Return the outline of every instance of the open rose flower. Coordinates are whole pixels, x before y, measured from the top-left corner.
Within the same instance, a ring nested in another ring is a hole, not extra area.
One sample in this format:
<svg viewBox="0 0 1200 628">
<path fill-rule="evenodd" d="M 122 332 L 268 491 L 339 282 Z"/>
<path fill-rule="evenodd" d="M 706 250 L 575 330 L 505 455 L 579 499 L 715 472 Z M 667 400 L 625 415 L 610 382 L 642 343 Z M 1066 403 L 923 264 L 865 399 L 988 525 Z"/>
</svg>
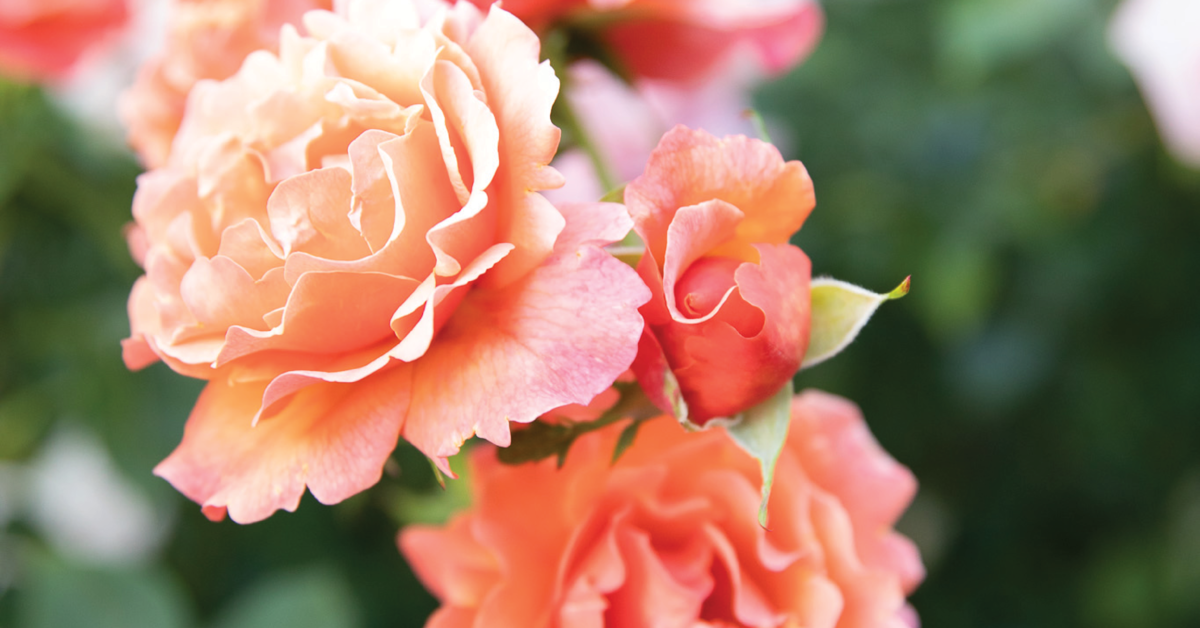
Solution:
<svg viewBox="0 0 1200 628">
<path fill-rule="evenodd" d="M 129 141 L 147 167 L 155 168 L 165 163 L 172 142 L 181 122 L 188 95 L 195 84 L 202 79 L 223 80 L 233 75 L 251 52 L 263 49 L 277 51 L 281 25 L 298 23 L 307 10 L 332 8 L 332 0 L 175 0 L 171 3 L 166 47 L 160 55 L 143 66 L 134 85 L 122 96 L 119 113 L 129 130 Z"/>
<path fill-rule="evenodd" d="M 624 201 L 647 248 L 637 269 L 655 296 L 642 310 L 647 326 L 634 370 L 649 396 L 664 410 L 676 405 L 663 394 L 666 370 L 673 372 L 688 408 L 688 419 L 699 425 L 718 417 L 731 417 L 773 395 L 801 366 L 809 338 L 811 265 L 805 253 L 787 241 L 798 230 L 816 203 L 811 180 L 801 163 L 785 161 L 771 144 L 741 136 L 718 139 L 704 132 L 677 127 L 664 136 L 641 177 L 628 184 Z"/>
<path fill-rule="evenodd" d="M 714 0 L 505 0 L 503 6 L 539 31 L 561 26 L 598 41 L 610 48 L 618 63 L 633 76 L 687 82 L 698 81 L 740 51 L 750 51 L 766 71 L 777 73 L 791 68 L 812 50 L 823 28 L 823 16 L 819 4 L 813 0 L 746 1 Z M 472 0 L 483 8 L 496 0 Z"/>
<path fill-rule="evenodd" d="M 1165 144 L 1179 160 L 1200 168 L 1200 34 L 1200 3 L 1193 0 L 1125 0 L 1114 15 L 1110 31 L 1112 45 L 1117 54 L 1132 71 L 1154 116 Z"/>
<path fill-rule="evenodd" d="M 538 62 L 539 41 L 518 19 L 495 7 L 485 17 L 467 2 L 423 12 L 413 1 L 350 1 L 337 14 L 318 10 L 303 16 L 308 37 L 285 25 L 277 54 L 256 51 L 230 80 L 197 83 L 167 164 L 139 179 L 129 244 L 147 273 L 134 286 L 129 305 L 133 337 L 125 342 L 125 361 L 136 369 L 160 358 L 180 373 L 211 380 L 189 418 L 181 445 L 155 470 L 210 514 L 248 523 L 297 506 L 306 486 L 323 503 L 337 502 L 373 484 L 401 434 L 449 472 L 447 460 L 474 433 L 502 446 L 509 444 L 509 421 L 527 422 L 560 405 L 589 402 L 629 366 L 643 325 L 636 308 L 650 298 L 633 271 L 597 247 L 622 238 L 631 224 L 619 205 L 555 208 L 536 192 L 562 183 L 549 166 L 560 137 L 548 116 L 559 85 L 549 64 Z"/>
<path fill-rule="evenodd" d="M 659 418 L 643 425 L 637 439 L 614 466 L 610 461 L 620 425 L 582 437 L 558 471 L 553 460 L 518 466 L 501 466 L 492 447 L 472 452 L 473 508 L 454 517 L 446 527 L 411 526 L 400 533 L 399 545 L 421 579 L 443 604 L 426 625 L 430 628 L 581 628 L 657 626 L 751 628 L 899 628 L 916 625 L 916 615 L 904 600 L 925 575 L 916 547 L 891 528 L 913 497 L 916 486 L 912 475 L 880 449 L 853 403 L 813 390 L 794 399 L 790 432 L 777 466 L 775 489 L 769 505 L 771 530 L 760 528 L 756 518 L 760 496 L 758 463 L 720 430 L 685 433 L 676 422 Z"/>
<path fill-rule="evenodd" d="M 20 79 L 45 80 L 57 78 L 67 73 L 86 50 L 126 23 L 128 16 L 126 0 L 0 0 L 0 73 Z"/>
</svg>

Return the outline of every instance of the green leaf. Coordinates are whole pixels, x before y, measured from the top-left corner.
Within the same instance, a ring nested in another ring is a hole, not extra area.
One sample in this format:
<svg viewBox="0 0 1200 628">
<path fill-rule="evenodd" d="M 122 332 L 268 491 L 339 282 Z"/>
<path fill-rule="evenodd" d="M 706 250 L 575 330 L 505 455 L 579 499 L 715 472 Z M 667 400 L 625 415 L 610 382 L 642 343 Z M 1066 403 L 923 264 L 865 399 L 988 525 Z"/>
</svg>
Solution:
<svg viewBox="0 0 1200 628">
<path fill-rule="evenodd" d="M 615 465 L 628 448 L 632 445 L 643 420 L 633 420 L 630 424 L 623 429 L 615 446 L 611 461 L 611 465 Z"/>
<path fill-rule="evenodd" d="M 280 626 L 291 628 L 350 628 L 360 625 L 356 610 L 357 602 L 343 578 L 334 572 L 322 569 L 277 576 L 252 588 L 227 607 L 213 624 L 213 628 L 268 628 Z"/>
<path fill-rule="evenodd" d="M 621 395 L 619 401 L 601 417 L 591 421 L 576 422 L 564 420 L 558 422 L 536 421 L 527 427 L 513 432 L 510 446 L 498 450 L 499 461 L 506 464 L 522 464 L 556 456 L 561 467 L 571 446 L 579 437 L 625 419 L 630 419 L 636 422 L 658 416 L 661 412 L 644 394 L 638 384 L 615 384 Z"/>
<path fill-rule="evenodd" d="M 80 626 L 91 628 L 183 628 L 190 623 L 183 595 L 168 574 L 125 569 L 94 569 L 70 565 L 50 556 L 31 552 L 31 559 L 17 610 L 17 626 L 21 628 L 62 628 Z"/>
<path fill-rule="evenodd" d="M 601 202 L 622 203 L 624 202 L 624 196 L 626 188 L 626 185 L 621 185 L 612 189 L 611 189 L 601 198 Z"/>
<path fill-rule="evenodd" d="M 911 282 L 911 275 L 892 292 L 885 294 L 877 294 L 851 284 L 829 278 L 820 278 L 813 280 L 811 288 L 811 324 L 810 341 L 801 368 L 808 368 L 831 358 L 839 353 L 854 340 L 880 305 L 889 300 L 899 299 L 909 293 Z"/>
<path fill-rule="evenodd" d="M 760 525 L 767 527 L 767 511 L 770 494 L 773 484 L 775 466 L 786 440 L 791 418 L 791 403 L 793 395 L 793 383 L 789 380 L 777 393 L 762 403 L 744 412 L 735 422 L 726 426 L 726 430 L 741 447 L 760 462 L 762 481 L 762 498 L 758 517 Z"/>
</svg>

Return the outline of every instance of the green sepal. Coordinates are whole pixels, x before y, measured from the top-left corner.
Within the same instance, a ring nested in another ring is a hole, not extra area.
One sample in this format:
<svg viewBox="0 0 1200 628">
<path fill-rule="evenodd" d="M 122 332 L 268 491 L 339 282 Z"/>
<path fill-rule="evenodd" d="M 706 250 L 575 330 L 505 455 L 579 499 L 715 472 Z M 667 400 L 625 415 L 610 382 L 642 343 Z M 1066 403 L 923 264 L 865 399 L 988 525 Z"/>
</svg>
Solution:
<svg viewBox="0 0 1200 628">
<path fill-rule="evenodd" d="M 789 380 L 779 391 L 765 401 L 747 410 L 725 428 L 739 446 L 759 461 L 762 479 L 762 497 L 758 517 L 760 525 L 766 528 L 768 523 L 767 515 L 769 499 L 772 488 L 776 463 L 786 441 L 791 418 L 791 405 L 793 394 L 793 383 Z"/>
<path fill-rule="evenodd" d="M 807 368 L 820 363 L 838 354 L 853 341 L 881 304 L 887 301 L 898 299 L 908 294 L 911 284 L 911 275 L 888 294 L 878 294 L 848 283 L 830 278 L 820 278 L 813 280 L 811 287 L 811 317 L 810 340 L 801 368 Z"/>
</svg>

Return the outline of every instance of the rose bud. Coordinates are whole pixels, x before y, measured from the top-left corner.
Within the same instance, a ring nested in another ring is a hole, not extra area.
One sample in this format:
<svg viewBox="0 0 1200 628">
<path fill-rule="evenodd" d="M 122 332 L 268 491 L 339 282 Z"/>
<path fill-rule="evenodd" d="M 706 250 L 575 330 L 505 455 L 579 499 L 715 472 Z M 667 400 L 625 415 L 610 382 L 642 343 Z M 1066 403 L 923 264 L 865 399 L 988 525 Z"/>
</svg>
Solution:
<svg viewBox="0 0 1200 628">
<path fill-rule="evenodd" d="M 688 420 L 699 425 L 717 417 L 731 417 L 773 395 L 800 367 L 809 339 L 811 265 L 805 253 L 788 242 L 815 205 L 812 183 L 802 163 L 784 161 L 776 148 L 764 142 L 737 135 L 720 140 L 704 132 L 677 127 L 662 138 L 643 175 L 628 185 L 624 197 L 646 249 L 637 270 L 654 295 L 641 310 L 647 324 L 634 368 L 648 395 L 664 410 L 675 407 L 664 390 L 668 370 L 678 382 Z"/>
</svg>

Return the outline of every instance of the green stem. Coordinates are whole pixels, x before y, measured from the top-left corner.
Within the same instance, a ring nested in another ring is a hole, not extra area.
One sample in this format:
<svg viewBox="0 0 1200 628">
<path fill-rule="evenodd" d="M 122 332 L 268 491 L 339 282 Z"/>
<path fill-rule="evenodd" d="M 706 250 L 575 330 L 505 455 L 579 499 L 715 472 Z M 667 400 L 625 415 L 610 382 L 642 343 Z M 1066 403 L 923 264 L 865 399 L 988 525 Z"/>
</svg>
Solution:
<svg viewBox="0 0 1200 628">
<path fill-rule="evenodd" d="M 616 180 L 595 143 L 580 121 L 566 94 L 565 88 L 558 102 L 559 121 L 573 139 L 575 144 L 585 152 L 593 166 L 602 189 L 606 192 L 615 189 L 617 185 Z M 566 78 L 564 74 L 563 81 L 566 86 Z"/>
</svg>

